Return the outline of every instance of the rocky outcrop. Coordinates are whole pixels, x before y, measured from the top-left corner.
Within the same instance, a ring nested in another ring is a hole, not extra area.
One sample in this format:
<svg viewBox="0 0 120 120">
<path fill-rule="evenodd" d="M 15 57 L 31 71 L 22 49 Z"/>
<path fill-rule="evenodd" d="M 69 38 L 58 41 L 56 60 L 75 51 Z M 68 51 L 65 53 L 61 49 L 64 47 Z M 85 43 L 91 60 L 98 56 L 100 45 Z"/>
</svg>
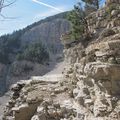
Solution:
<svg viewBox="0 0 120 120">
<path fill-rule="evenodd" d="M 13 92 L 13 93 L 10 100 L 9 101 L 6 106 L 5 112 L 3 118 L 3 120 L 45 120 L 58 120 L 62 118 L 66 118 L 73 117 L 74 113 L 72 107 L 72 97 L 71 99 L 68 93 L 68 88 L 67 86 L 63 86 L 59 83 L 62 78 L 63 80 L 62 75 L 51 76 L 49 75 L 50 76 L 40 77 L 33 77 L 28 81 L 23 81 L 19 82 L 11 87 L 11 89 Z"/>
<path fill-rule="evenodd" d="M 76 45 L 73 47 L 65 50 L 65 53 L 70 53 L 65 56 L 70 58 L 66 60 L 69 62 L 69 63 L 65 70 L 64 74 L 66 79 L 69 83 L 75 84 L 75 88 L 73 88 L 74 104 L 76 105 L 75 109 L 77 109 L 77 115 L 78 113 L 77 119 L 84 120 L 119 120 L 120 118 L 120 92 L 119 94 L 120 88 L 120 74 L 119 76 L 120 70 L 120 64 L 119 60 L 120 56 L 119 51 L 120 53 L 120 35 L 119 33 L 115 35 L 107 38 L 108 41 L 104 40 L 100 42 L 97 42 L 88 46 L 88 47 L 83 50 L 81 45 Z M 81 49 L 81 55 L 78 55 L 78 54 L 80 49 Z"/>
<path fill-rule="evenodd" d="M 104 22 L 102 21 L 98 21 L 101 23 L 101 22 L 105 23 L 105 24 L 99 24 L 96 29 L 95 25 L 91 24 L 90 31 L 95 35 L 95 39 L 90 43 L 86 46 L 85 46 L 80 43 L 75 45 L 72 41 L 71 44 L 68 48 L 66 46 L 64 51 L 65 55 L 65 60 L 66 60 L 68 64 L 64 72 L 64 75 L 66 79 L 70 84 L 71 81 L 71 85 L 74 85 L 72 92 L 74 100 L 73 107 L 74 105 L 77 112 L 77 116 L 73 119 L 88 120 L 119 120 L 120 118 L 120 78 L 119 74 L 120 72 L 120 61 L 119 63 L 120 55 L 120 31 L 119 14 L 120 8 L 119 10 L 116 6 L 111 12 L 112 16 L 113 15 L 113 11 L 116 11 L 116 15 L 112 17 L 110 21 L 108 22 L 105 21 L 106 19 L 104 18 Z M 106 7 L 102 9 L 102 11 L 107 9 L 110 6 L 106 6 Z M 95 15 L 97 13 L 92 13 L 91 16 Z M 117 24 L 108 25 L 115 22 Z M 99 18 L 96 17 L 96 23 Z M 93 20 L 94 16 L 91 20 L 93 23 Z M 98 13 L 101 11 L 99 9 Z M 103 12 L 102 15 L 104 15 Z M 115 5 L 115 0 L 114 3 Z M 100 26 L 103 25 L 105 26 Z"/>
<path fill-rule="evenodd" d="M 96 36 L 95 40 L 98 36 L 100 36 L 99 32 L 100 34 L 103 30 L 107 28 L 108 29 L 112 27 L 116 27 L 120 25 L 120 12 L 119 8 L 120 10 L 119 6 L 120 2 L 119 0 L 108 0 L 107 2 L 106 0 L 106 5 L 101 9 L 100 9 L 96 12 L 91 13 L 93 14 L 88 15 L 86 19 L 87 19 L 89 31 Z"/>
<path fill-rule="evenodd" d="M 13 93 L 11 100 L 7 105 L 4 115 L 3 119 L 6 120 L 38 120 L 119 120 L 120 118 L 120 58 L 120 31 L 119 14 L 120 8 L 117 7 L 111 10 L 109 14 L 113 15 L 110 20 L 106 22 L 106 18 L 104 18 L 104 22 L 100 20 L 98 21 L 99 17 L 95 17 L 95 22 L 100 21 L 100 24 L 97 24 L 97 28 L 94 24 L 89 25 L 90 31 L 93 39 L 86 44 L 76 41 L 64 42 L 65 46 L 64 52 L 66 64 L 65 68 L 63 72 L 63 76 L 52 77 L 49 76 L 45 77 L 33 77 L 30 81 L 17 83 L 12 89 Z M 109 0 L 109 5 L 108 2 L 103 9 L 98 11 L 98 13 L 102 11 L 108 12 L 105 10 L 109 9 L 110 1 L 113 2 L 117 6 L 119 2 L 116 3 L 116 0 Z M 93 15 L 93 20 L 96 13 L 94 13 L 89 16 Z M 69 37 L 68 35 L 67 41 Z"/>
<path fill-rule="evenodd" d="M 119 78 L 120 78 L 119 74 L 120 72 L 119 57 L 119 47 L 116 46 L 119 44 L 120 40 L 114 40 L 112 41 L 102 42 L 101 44 L 97 43 L 95 44 L 94 45 L 94 49 L 88 50 L 90 46 L 85 50 L 86 54 L 86 56 L 80 60 L 80 61 L 84 59 L 84 64 L 81 63 L 83 62 L 79 62 L 79 61 L 74 64 L 74 70 L 77 72 L 74 72 L 77 80 L 76 87 L 73 91 L 74 96 L 76 103 L 76 104 L 80 105 L 80 109 L 79 109 L 82 113 L 83 111 L 84 119 L 89 120 L 99 119 L 102 120 L 110 120 L 110 119 L 114 120 L 118 120 L 120 119 L 119 114 L 120 116 L 120 110 L 119 112 L 120 106 L 120 101 L 119 99 L 120 95 L 119 90 L 120 92 L 120 84 L 119 86 L 120 81 Z M 100 48 L 103 47 L 102 49 Z M 96 45 L 98 45 L 99 44 L 99 46 Z M 116 50 L 116 54 L 115 52 Z"/>
</svg>

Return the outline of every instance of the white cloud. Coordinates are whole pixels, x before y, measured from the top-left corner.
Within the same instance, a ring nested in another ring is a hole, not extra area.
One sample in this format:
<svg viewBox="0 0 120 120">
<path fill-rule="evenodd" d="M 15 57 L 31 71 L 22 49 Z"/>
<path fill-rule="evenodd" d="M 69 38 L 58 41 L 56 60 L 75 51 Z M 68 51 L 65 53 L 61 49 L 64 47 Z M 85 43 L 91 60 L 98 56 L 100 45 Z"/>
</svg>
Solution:
<svg viewBox="0 0 120 120">
<path fill-rule="evenodd" d="M 63 10 L 58 8 L 59 7 L 55 7 L 51 5 L 41 2 L 37 0 L 31 0 L 34 2 L 38 4 L 43 5 L 50 8 L 60 12 L 65 12 Z"/>
</svg>

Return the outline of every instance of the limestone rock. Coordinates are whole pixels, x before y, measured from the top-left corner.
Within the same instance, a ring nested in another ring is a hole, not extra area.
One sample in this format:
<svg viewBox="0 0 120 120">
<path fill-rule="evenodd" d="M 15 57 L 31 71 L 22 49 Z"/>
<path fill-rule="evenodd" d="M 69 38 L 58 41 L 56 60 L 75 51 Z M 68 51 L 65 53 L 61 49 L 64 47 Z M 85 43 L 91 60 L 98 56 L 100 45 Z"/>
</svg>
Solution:
<svg viewBox="0 0 120 120">
<path fill-rule="evenodd" d="M 115 4 L 120 2 L 117 0 L 107 0 L 107 3 L 105 7 L 89 15 L 86 19 L 89 26 L 89 30 L 91 34 L 92 40 L 85 44 L 79 43 L 81 42 L 66 41 L 66 43 L 69 43 L 69 47 L 65 47 L 64 51 L 66 64 L 63 74 L 64 77 L 59 77 L 59 79 L 55 79 L 55 76 L 49 77 L 51 76 L 43 77 L 37 77 L 33 76 L 30 81 L 22 84 L 17 84 L 12 88 L 13 94 L 11 99 L 6 107 L 5 116 L 4 114 L 5 120 L 14 117 L 15 120 L 76 120 L 120 120 L 120 21 L 118 17 L 119 13 L 119 7 L 115 8 L 110 12 L 111 16 L 111 20 L 108 20 L 108 15 L 106 15 L 107 10 L 113 2 Z M 64 36 L 67 40 L 69 40 L 68 36 Z M 62 79 L 59 83 L 58 81 Z"/>
</svg>

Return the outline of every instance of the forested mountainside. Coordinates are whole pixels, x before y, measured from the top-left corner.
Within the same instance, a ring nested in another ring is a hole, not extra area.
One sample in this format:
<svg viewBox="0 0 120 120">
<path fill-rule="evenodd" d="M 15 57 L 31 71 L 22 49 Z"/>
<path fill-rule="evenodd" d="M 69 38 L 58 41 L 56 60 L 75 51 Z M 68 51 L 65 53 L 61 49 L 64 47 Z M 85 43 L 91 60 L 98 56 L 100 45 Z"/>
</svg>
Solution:
<svg viewBox="0 0 120 120">
<path fill-rule="evenodd" d="M 60 41 L 60 35 L 70 29 L 70 25 L 68 21 L 65 19 L 68 12 L 64 12 L 47 18 L 38 22 L 32 24 L 21 30 L 16 31 L 11 34 L 4 35 L 0 37 L 0 92 L 3 93 L 9 85 L 21 79 L 25 79 L 31 76 L 32 75 L 41 75 L 45 74 L 48 70 L 49 69 L 44 66 L 48 65 L 50 60 L 54 59 L 53 56 L 57 56 L 57 55 L 62 53 L 63 47 L 63 46 Z"/>
<path fill-rule="evenodd" d="M 0 58 L 0 62 L 4 64 L 10 63 L 12 61 L 10 57 L 10 54 L 15 54 L 15 55 L 22 52 L 29 44 L 39 42 L 45 46 L 45 47 L 47 46 L 48 51 L 52 52 L 53 53 L 61 52 L 62 48 L 62 46 L 60 42 L 60 37 L 61 33 L 62 33 L 69 30 L 70 26 L 67 20 L 65 19 L 67 12 L 63 13 L 53 16 L 47 18 L 38 22 L 31 24 L 33 25 L 28 26 L 25 28 L 21 30 L 16 31 L 11 34 L 4 35 L 0 37 L 0 54 L 2 57 Z"/>
</svg>

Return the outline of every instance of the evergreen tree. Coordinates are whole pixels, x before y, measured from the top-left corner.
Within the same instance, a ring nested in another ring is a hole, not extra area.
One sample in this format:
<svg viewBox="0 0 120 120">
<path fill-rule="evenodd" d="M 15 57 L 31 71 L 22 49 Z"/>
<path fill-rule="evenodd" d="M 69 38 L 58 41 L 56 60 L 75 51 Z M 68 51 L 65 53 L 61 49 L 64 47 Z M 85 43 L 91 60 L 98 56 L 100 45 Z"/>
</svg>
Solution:
<svg viewBox="0 0 120 120">
<path fill-rule="evenodd" d="M 44 45 L 41 44 L 43 43 L 33 43 L 35 44 L 28 45 L 23 52 L 24 53 L 20 53 L 16 56 L 17 58 L 17 60 L 26 60 L 39 63 L 41 64 L 47 62 L 49 59 L 49 54 L 46 49 Z"/>
<path fill-rule="evenodd" d="M 86 32 L 87 24 L 85 17 L 85 14 L 83 9 L 82 8 L 80 3 L 78 3 L 78 4 L 74 6 L 74 10 L 71 11 L 68 15 L 68 19 L 71 23 L 72 25 L 71 36 L 72 34 L 72 39 L 78 40 L 83 37 L 84 33 Z"/>
<path fill-rule="evenodd" d="M 82 0 L 84 3 L 85 1 L 86 7 L 87 5 L 90 9 L 90 7 L 93 9 L 97 9 L 95 10 L 99 9 L 99 5 L 101 0 Z"/>
<path fill-rule="evenodd" d="M 93 7 L 88 4 L 84 4 L 86 5 L 84 7 L 86 16 L 95 11 L 96 11 L 96 8 Z"/>
</svg>

